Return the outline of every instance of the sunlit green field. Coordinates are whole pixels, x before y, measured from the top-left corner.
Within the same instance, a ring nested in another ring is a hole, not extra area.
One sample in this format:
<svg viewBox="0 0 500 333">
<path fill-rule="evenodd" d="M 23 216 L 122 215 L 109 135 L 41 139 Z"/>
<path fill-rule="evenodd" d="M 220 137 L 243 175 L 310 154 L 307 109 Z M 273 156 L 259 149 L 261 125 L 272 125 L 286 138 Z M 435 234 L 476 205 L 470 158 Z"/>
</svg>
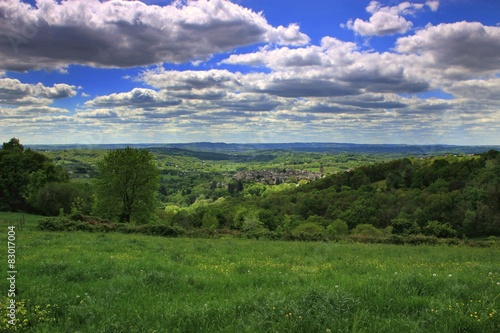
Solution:
<svg viewBox="0 0 500 333">
<path fill-rule="evenodd" d="M 16 326 L 8 325 L 6 316 L 2 316 L 0 331 L 57 332 L 335 332 L 500 332 L 500 247 L 482 248 L 431 246 L 416 247 L 360 244 L 281 242 L 232 239 L 176 239 L 137 235 L 39 232 L 29 223 L 24 229 L 16 231 L 16 288 L 17 318 Z M 1 214 L 3 250 L 0 266 L 7 277 L 7 223 Z M 8 281 L 2 278 L 2 308 L 6 309 Z"/>
</svg>

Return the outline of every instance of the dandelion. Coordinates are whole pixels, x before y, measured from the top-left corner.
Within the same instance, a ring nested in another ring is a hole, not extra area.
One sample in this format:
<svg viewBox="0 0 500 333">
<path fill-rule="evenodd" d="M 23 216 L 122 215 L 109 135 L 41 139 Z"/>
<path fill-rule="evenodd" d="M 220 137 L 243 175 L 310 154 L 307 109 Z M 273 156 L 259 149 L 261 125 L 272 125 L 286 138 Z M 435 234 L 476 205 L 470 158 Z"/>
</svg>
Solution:
<svg viewBox="0 0 500 333">
<path fill-rule="evenodd" d="M 438 275 L 434 273 L 433 276 L 434 277 L 436 277 Z"/>
<path fill-rule="evenodd" d="M 452 277 L 452 274 L 449 274 L 448 277 Z"/>
</svg>

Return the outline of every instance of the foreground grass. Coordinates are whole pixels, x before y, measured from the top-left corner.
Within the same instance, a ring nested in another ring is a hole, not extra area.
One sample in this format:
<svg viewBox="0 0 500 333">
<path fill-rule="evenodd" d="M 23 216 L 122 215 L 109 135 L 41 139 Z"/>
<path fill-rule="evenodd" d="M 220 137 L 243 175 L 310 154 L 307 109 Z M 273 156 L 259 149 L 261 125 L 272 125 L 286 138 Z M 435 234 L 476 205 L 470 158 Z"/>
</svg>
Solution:
<svg viewBox="0 0 500 333">
<path fill-rule="evenodd" d="M 494 332 L 500 330 L 500 258 L 500 249 L 434 246 L 407 247 L 403 246 L 361 244 L 278 242 L 228 239 L 174 239 L 139 235 L 41 232 L 27 228 L 16 233 L 18 325 L 11 327 L 2 316 L 0 331 L 61 332 L 438 332 Z M 2 242 L 7 243 L 7 227 L 2 225 Z M 5 292 L 0 298 L 4 309 L 8 300 Z M 8 290 L 7 280 L 2 278 L 1 290 Z M 5 249 L 1 262 L 7 272 Z"/>
</svg>

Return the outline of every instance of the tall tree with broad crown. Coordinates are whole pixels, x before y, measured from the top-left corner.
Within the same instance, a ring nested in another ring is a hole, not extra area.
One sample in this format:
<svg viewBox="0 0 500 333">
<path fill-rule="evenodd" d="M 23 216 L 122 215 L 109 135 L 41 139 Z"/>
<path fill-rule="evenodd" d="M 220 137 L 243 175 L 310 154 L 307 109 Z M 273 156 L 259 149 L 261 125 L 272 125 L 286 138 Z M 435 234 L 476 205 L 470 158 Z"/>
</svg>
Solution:
<svg viewBox="0 0 500 333">
<path fill-rule="evenodd" d="M 129 222 L 144 223 L 148 221 L 156 208 L 157 199 L 156 198 L 159 187 L 159 171 L 153 160 L 153 156 L 149 151 L 136 149 L 128 147 L 124 149 L 112 151 L 107 154 L 98 164 L 98 174 L 95 181 L 96 189 L 96 200 L 95 209 L 97 214 L 110 219 L 117 219 L 121 222 Z"/>
</svg>

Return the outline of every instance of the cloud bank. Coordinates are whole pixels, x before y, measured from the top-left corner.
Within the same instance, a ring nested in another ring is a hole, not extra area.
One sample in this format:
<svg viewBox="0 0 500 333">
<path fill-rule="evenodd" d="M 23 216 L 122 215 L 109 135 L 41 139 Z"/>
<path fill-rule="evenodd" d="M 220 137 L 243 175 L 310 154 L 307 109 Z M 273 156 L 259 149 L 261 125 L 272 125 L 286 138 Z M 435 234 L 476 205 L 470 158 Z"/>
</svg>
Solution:
<svg viewBox="0 0 500 333">
<path fill-rule="evenodd" d="M 45 135 L 56 138 L 83 133 L 99 133 L 99 138 L 90 138 L 93 144 L 112 136 L 114 142 L 130 142 L 130 138 L 140 137 L 142 142 L 189 141 L 198 140 L 236 142 L 247 136 L 252 142 L 307 141 L 343 141 L 366 142 L 451 143 L 466 139 L 468 143 L 498 141 L 500 111 L 498 107 L 500 92 L 500 27 L 471 22 L 429 24 L 415 31 L 411 18 L 420 13 L 439 10 L 439 2 L 414 3 L 406 2 L 387 7 L 373 0 L 366 9 L 371 18 L 350 20 L 345 27 L 364 37 L 406 34 L 392 39 L 392 47 L 378 51 L 327 35 L 316 43 L 301 31 L 298 24 L 272 27 L 261 14 L 224 0 L 177 1 L 162 7 L 135 1 L 72 0 L 59 3 L 53 0 L 38 0 L 35 7 L 15 0 L 4 0 L 0 5 L 0 118 L 9 122 L 9 127 L 1 127 L 5 133 L 27 132 L 34 140 Z M 32 84 L 8 77 L 10 71 L 27 71 L 35 69 L 63 69 L 73 64 L 95 67 L 119 68 L 159 64 L 154 68 L 143 68 L 139 75 L 124 80 L 136 87 L 90 96 L 69 84 Z M 170 64 L 184 64 L 208 59 L 217 54 L 217 61 L 196 70 L 172 70 Z M 78 98 L 81 102 L 72 110 L 63 107 L 64 103 Z M 255 46 L 236 52 L 226 52 L 247 45 Z"/>
<path fill-rule="evenodd" d="M 300 32 L 298 25 L 281 26 L 275 27 L 269 25 L 263 15 L 225 0 L 176 1 L 166 6 L 147 5 L 139 1 L 119 1 L 77 0 L 58 2 L 54 0 L 36 0 L 36 8 L 17 0 L 5 0 L 0 2 L 0 63 L 0 70 L 24 71 L 35 69 L 51 69 L 65 67 L 71 64 L 78 64 L 99 67 L 133 67 L 165 62 L 176 63 L 209 59 L 213 54 L 228 51 L 238 47 L 258 43 L 271 43 L 281 45 L 303 45 L 309 43 L 309 37 Z"/>
</svg>

